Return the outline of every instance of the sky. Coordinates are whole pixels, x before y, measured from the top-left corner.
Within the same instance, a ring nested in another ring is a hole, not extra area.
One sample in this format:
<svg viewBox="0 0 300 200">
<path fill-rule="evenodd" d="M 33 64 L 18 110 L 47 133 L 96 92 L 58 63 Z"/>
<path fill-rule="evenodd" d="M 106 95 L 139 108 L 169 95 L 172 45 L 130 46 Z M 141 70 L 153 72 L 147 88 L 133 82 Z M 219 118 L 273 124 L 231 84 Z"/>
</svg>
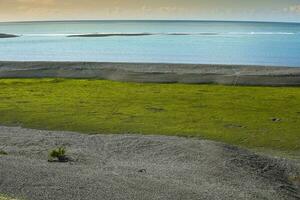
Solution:
<svg viewBox="0 0 300 200">
<path fill-rule="evenodd" d="M 154 20 L 158 19 L 173 20 L 207 20 L 262 21 L 273 21 L 300 22 L 300 0 L 0 0 L 0 21 L 32 21 L 55 20 L 138 20 L 149 19 Z"/>
</svg>

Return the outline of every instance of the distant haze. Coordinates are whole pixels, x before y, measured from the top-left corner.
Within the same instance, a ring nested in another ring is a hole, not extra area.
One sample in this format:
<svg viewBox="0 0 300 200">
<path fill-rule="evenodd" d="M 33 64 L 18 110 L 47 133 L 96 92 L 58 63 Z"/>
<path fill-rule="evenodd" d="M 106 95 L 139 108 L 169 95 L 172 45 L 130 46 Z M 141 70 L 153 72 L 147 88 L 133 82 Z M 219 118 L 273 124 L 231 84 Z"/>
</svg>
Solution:
<svg viewBox="0 0 300 200">
<path fill-rule="evenodd" d="M 120 19 L 167 19 L 176 20 L 180 19 L 209 20 L 235 20 L 258 21 L 287 21 L 300 22 L 300 0 L 0 0 L 0 21 L 28 21 L 51 20 L 69 20 Z"/>
</svg>

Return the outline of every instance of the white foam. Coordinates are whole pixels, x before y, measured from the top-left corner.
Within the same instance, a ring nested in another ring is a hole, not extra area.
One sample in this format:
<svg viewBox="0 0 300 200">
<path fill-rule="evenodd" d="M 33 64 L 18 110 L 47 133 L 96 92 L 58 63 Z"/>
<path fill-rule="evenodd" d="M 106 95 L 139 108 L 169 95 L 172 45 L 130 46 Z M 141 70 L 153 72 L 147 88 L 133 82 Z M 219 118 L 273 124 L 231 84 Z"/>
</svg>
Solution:
<svg viewBox="0 0 300 200">
<path fill-rule="evenodd" d="M 32 37 L 62 37 L 70 35 L 73 35 L 71 34 L 55 34 L 48 33 L 44 34 L 23 34 L 20 36 L 24 36 L 27 37 L 25 36 Z"/>
<path fill-rule="evenodd" d="M 224 34 L 235 35 L 292 35 L 297 33 L 291 32 L 229 32 Z"/>
</svg>

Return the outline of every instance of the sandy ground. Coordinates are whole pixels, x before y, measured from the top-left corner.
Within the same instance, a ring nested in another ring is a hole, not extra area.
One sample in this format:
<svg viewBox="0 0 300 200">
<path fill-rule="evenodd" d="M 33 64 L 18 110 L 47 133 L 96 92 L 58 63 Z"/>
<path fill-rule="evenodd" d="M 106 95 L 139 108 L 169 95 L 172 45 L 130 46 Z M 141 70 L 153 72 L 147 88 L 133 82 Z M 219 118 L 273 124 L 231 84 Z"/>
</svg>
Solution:
<svg viewBox="0 0 300 200">
<path fill-rule="evenodd" d="M 238 148 L 220 143 L 204 140 L 162 136 L 116 135 L 86 135 L 75 133 L 65 132 L 43 131 L 0 126 L 0 150 L 6 151 L 8 155 L 0 155 L 0 193 L 24 198 L 30 200 L 84 200 L 99 199 L 103 200 L 122 199 L 137 199 L 188 200 L 211 199 L 215 200 L 222 199 L 268 199 L 272 200 L 283 199 L 300 199 L 299 181 L 294 181 L 299 175 L 299 166 L 291 161 L 260 156 Z M 60 146 L 66 146 L 68 155 L 75 161 L 67 163 L 51 163 L 47 162 L 49 150 Z"/>
<path fill-rule="evenodd" d="M 81 62 L 0 62 L 0 78 L 41 78 L 45 77 L 56 78 L 89 78 L 113 80 L 130 82 L 155 83 L 211 83 L 231 85 L 251 85 L 274 86 L 300 86 L 300 65 L 298 68 L 282 67 L 251 66 L 225 65 L 176 64 L 167 64 L 123 63 L 103 63 Z"/>
</svg>

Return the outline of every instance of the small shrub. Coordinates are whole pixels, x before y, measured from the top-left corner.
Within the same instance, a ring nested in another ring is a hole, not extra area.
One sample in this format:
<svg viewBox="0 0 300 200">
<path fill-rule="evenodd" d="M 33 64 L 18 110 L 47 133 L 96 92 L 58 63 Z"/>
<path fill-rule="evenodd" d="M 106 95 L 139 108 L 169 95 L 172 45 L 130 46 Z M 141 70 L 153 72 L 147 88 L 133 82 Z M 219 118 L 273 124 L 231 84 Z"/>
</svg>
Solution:
<svg viewBox="0 0 300 200">
<path fill-rule="evenodd" d="M 66 151 L 65 148 L 61 147 L 60 148 L 52 150 L 49 155 L 50 155 L 51 159 L 51 160 L 48 161 L 55 161 L 55 159 L 60 162 L 68 162 L 68 159 L 66 155 Z"/>
</svg>

